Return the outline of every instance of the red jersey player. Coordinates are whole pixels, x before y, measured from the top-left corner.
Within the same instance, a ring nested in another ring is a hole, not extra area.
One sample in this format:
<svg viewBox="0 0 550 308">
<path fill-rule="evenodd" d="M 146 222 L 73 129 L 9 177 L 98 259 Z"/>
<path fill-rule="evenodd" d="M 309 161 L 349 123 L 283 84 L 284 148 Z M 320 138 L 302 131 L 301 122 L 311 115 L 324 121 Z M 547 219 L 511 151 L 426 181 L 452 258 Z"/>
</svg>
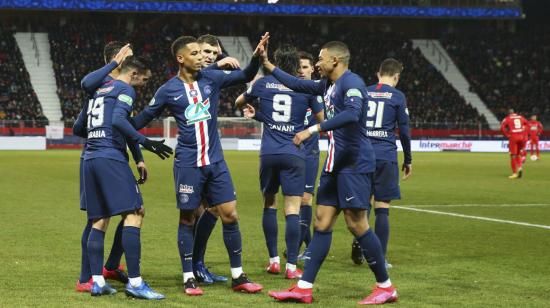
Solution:
<svg viewBox="0 0 550 308">
<path fill-rule="evenodd" d="M 536 115 L 532 115 L 529 122 L 528 123 L 528 130 L 530 141 L 530 152 L 531 158 L 532 160 L 536 160 L 540 159 L 539 141 L 539 137 L 542 133 L 543 131 L 543 127 L 541 123 L 537 120 L 537 116 Z M 536 156 L 534 156 L 534 153 L 536 147 Z"/>
<path fill-rule="evenodd" d="M 520 178 L 522 175 L 522 168 L 521 151 L 524 147 L 526 142 L 526 133 L 528 122 L 524 117 L 515 113 L 513 109 L 510 109 L 507 117 L 505 117 L 501 123 L 501 131 L 509 140 L 509 150 L 511 158 L 511 165 L 513 173 L 509 178 L 512 179 Z"/>
</svg>

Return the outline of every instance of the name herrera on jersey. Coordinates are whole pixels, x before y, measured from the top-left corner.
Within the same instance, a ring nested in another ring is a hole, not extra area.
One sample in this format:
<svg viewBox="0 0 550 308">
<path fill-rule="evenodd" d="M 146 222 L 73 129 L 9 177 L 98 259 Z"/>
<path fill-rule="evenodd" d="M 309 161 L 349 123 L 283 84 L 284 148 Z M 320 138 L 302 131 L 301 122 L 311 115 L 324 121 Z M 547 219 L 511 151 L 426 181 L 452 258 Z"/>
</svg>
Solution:
<svg viewBox="0 0 550 308">
<path fill-rule="evenodd" d="M 284 132 L 292 132 L 294 131 L 294 127 L 293 125 L 275 124 L 269 124 L 270 129 L 279 131 Z"/>
<path fill-rule="evenodd" d="M 95 130 L 97 131 L 92 131 L 88 133 L 88 139 L 97 138 L 105 138 L 106 136 L 106 134 L 104 130 Z"/>
<path fill-rule="evenodd" d="M 388 132 L 386 131 L 372 131 L 368 130 L 367 132 L 367 136 L 371 137 L 375 137 L 386 138 L 388 137 Z"/>
</svg>

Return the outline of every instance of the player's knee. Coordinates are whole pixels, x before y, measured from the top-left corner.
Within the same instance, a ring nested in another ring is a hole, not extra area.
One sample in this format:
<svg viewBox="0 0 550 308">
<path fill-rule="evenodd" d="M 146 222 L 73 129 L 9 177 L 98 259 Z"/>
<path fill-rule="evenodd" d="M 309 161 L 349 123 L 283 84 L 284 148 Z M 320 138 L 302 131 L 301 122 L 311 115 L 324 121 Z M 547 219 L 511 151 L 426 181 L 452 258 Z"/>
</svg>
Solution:
<svg viewBox="0 0 550 308">
<path fill-rule="evenodd" d="M 92 228 L 103 231 L 106 231 L 109 223 L 109 218 L 101 218 L 97 219 L 94 219 L 92 224 Z"/>
<path fill-rule="evenodd" d="M 136 211 L 136 213 L 133 213 L 125 215 L 124 220 L 124 226 L 128 226 L 132 227 L 141 228 L 142 223 L 143 219 L 143 216 L 139 215 Z"/>
<path fill-rule="evenodd" d="M 276 208 L 276 195 L 273 195 L 268 194 L 264 195 L 264 208 Z"/>
<path fill-rule="evenodd" d="M 311 206 L 312 204 L 312 194 L 308 193 L 304 193 L 303 197 L 302 198 L 301 204 L 303 205 L 307 205 Z"/>
<path fill-rule="evenodd" d="M 350 210 L 344 210 L 344 215 L 347 227 L 350 232 L 356 236 L 360 235 L 367 231 L 369 227 L 368 222 L 366 218 L 365 211 L 359 210 Z"/>
<path fill-rule="evenodd" d="M 195 222 L 195 218 L 194 211 L 186 211 L 180 210 L 180 214 L 179 221 L 180 224 L 189 225 L 193 225 Z"/>
<path fill-rule="evenodd" d="M 237 202 L 234 201 L 226 203 L 217 206 L 217 210 L 223 224 L 229 224 L 234 223 L 238 221 L 238 217 L 236 207 L 236 203 Z"/>
<path fill-rule="evenodd" d="M 389 208 L 390 206 L 390 200 L 378 200 L 374 202 L 374 207 L 377 208 Z"/>
<path fill-rule="evenodd" d="M 137 214 L 141 216 L 142 218 L 143 219 L 145 215 L 145 208 L 142 206 L 137 212 Z"/>
</svg>

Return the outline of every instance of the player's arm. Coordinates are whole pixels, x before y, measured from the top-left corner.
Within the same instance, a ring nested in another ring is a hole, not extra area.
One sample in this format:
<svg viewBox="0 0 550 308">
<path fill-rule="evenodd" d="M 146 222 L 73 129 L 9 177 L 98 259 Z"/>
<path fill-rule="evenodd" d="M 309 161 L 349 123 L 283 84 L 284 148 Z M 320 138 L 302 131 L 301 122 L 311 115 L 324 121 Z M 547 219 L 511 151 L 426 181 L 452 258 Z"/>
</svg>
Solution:
<svg viewBox="0 0 550 308">
<path fill-rule="evenodd" d="M 315 80 L 317 81 L 309 80 L 304 80 L 291 75 L 274 66 L 273 66 L 271 70 L 267 68 L 277 80 L 287 87 L 297 92 L 310 94 L 317 95 L 321 95 L 324 93 L 326 81 L 324 80 Z"/>
<path fill-rule="evenodd" d="M 538 122 L 537 125 L 538 129 L 537 130 L 537 135 L 540 136 L 543 132 L 544 131 L 543 126 L 541 122 Z"/>
<path fill-rule="evenodd" d="M 411 175 L 412 171 L 412 164 L 411 141 L 411 137 L 409 123 L 410 122 L 408 110 L 406 106 L 406 101 L 403 97 L 403 103 L 398 105 L 397 116 L 397 120 L 399 131 L 399 135 L 404 155 L 404 162 L 402 168 L 404 172 L 403 179 L 406 179 Z"/>
<path fill-rule="evenodd" d="M 314 125 L 303 131 L 295 135 L 294 142 L 296 145 L 300 145 L 305 140 L 309 138 L 313 134 L 321 132 L 330 131 L 343 127 L 351 123 L 359 121 L 363 102 L 363 96 L 361 92 L 358 88 L 349 88 L 346 92 L 344 102 L 344 110 L 338 113 L 337 115 L 330 119 L 321 123 Z"/>
<path fill-rule="evenodd" d="M 138 172 L 138 173 L 140 177 L 138 180 L 138 184 L 144 184 L 147 179 L 148 173 L 147 168 L 145 164 L 143 155 L 139 144 L 132 141 L 127 141 L 128 147 L 136 164 Z"/>
<path fill-rule="evenodd" d="M 312 98 L 310 101 L 310 108 L 311 108 L 317 123 L 322 123 L 324 120 L 324 104 L 322 96 L 312 96 Z"/>
<path fill-rule="evenodd" d="M 157 154 L 160 158 L 164 159 L 173 153 L 172 149 L 164 144 L 164 140 L 160 141 L 154 141 L 147 138 L 138 132 L 128 120 L 128 118 L 132 111 L 133 102 L 135 95 L 131 89 L 123 89 L 117 98 L 113 112 L 112 124 L 114 128 L 118 129 L 128 140 L 143 145 L 148 150 Z"/>
<path fill-rule="evenodd" d="M 143 128 L 147 125 L 154 119 L 161 115 L 165 108 L 166 104 L 165 104 L 167 100 L 162 87 L 157 90 L 157 91 L 147 107 L 142 110 L 139 114 L 134 117 L 130 118 L 129 120 L 133 127 L 137 130 L 139 130 Z"/>
<path fill-rule="evenodd" d="M 73 125 L 73 135 L 75 135 L 83 138 L 87 138 L 87 131 L 86 127 L 87 125 L 87 116 L 88 102 L 85 102 L 82 107 L 82 109 Z"/>
<path fill-rule="evenodd" d="M 240 69 L 240 65 L 239 61 L 235 58 L 231 57 L 225 57 L 203 69 L 204 70 L 208 71 L 209 70 L 238 70 Z"/>
<path fill-rule="evenodd" d="M 102 82 L 114 69 L 118 67 L 119 64 L 114 60 L 109 63 L 101 68 L 90 73 L 85 76 L 81 81 L 81 88 L 89 94 L 92 94 L 95 90 L 101 86 Z"/>
<path fill-rule="evenodd" d="M 509 118 L 505 118 L 501 123 L 501 125 L 500 129 L 504 136 L 508 138 L 509 136 L 507 128 L 507 119 Z"/>
</svg>

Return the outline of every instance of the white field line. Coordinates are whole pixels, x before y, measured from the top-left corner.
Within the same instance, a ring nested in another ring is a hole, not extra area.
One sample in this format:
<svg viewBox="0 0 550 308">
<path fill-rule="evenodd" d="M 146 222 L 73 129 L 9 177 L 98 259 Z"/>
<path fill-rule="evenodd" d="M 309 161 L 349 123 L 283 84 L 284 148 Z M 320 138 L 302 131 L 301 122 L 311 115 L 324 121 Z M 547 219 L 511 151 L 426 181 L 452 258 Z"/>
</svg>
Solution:
<svg viewBox="0 0 550 308">
<path fill-rule="evenodd" d="M 457 213 L 445 212 L 430 210 L 414 208 L 410 207 L 398 206 L 391 206 L 394 208 L 412 211 L 421 212 L 439 215 L 443 215 L 470 219 L 486 221 L 502 223 L 509 224 L 525 226 L 530 227 L 540 228 L 550 230 L 550 226 L 546 225 L 534 224 L 529 223 L 498 219 L 486 217 L 467 215 Z"/>
<path fill-rule="evenodd" d="M 533 203 L 530 203 L 526 204 L 430 204 L 408 205 L 403 205 L 407 207 L 419 208 L 442 207 L 537 207 L 550 206 L 550 204 L 541 203 L 539 204 Z"/>
</svg>

